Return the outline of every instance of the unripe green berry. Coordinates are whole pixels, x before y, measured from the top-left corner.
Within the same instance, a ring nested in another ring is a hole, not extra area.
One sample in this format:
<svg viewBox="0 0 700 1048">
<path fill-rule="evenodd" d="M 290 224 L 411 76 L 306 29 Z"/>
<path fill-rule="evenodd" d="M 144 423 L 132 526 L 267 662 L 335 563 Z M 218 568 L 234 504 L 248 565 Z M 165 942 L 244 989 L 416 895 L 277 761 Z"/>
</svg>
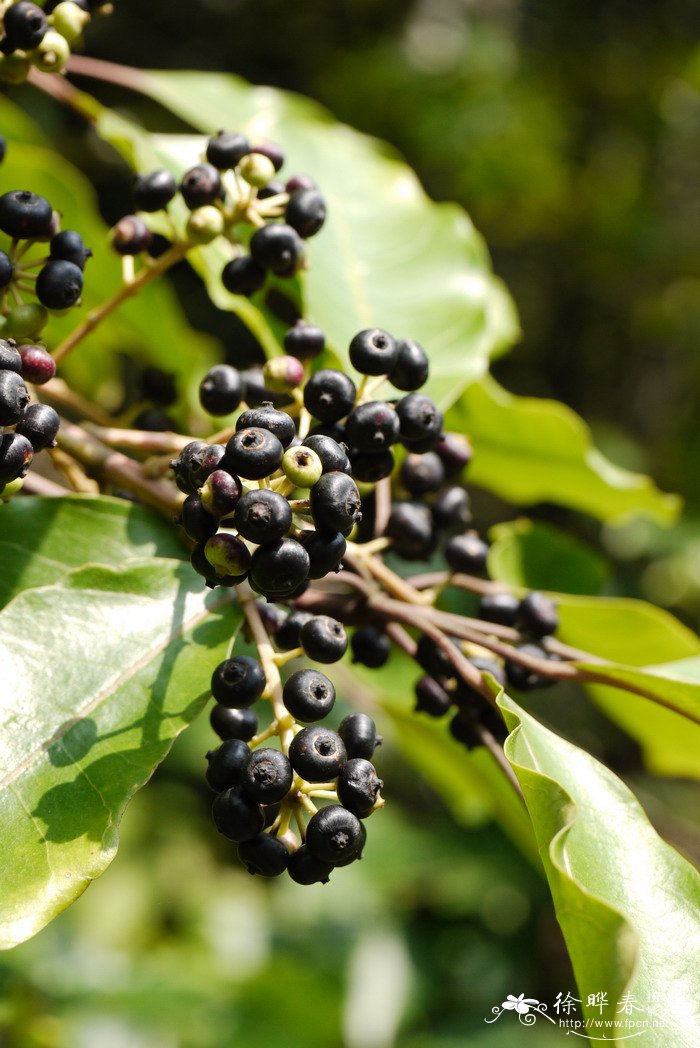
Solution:
<svg viewBox="0 0 700 1048">
<path fill-rule="evenodd" d="M 64 37 L 71 46 L 79 42 L 84 27 L 90 20 L 89 13 L 70 0 L 63 0 L 52 11 L 49 19 L 54 29 Z"/>
<path fill-rule="evenodd" d="M 225 222 L 223 212 L 213 205 L 206 205 L 193 210 L 188 219 L 186 227 L 186 236 L 192 241 L 199 244 L 207 244 L 223 233 Z"/>
<path fill-rule="evenodd" d="M 225 533 L 219 533 L 208 539 L 204 548 L 205 556 L 217 574 L 221 576 L 244 576 L 250 565 L 251 557 L 250 552 L 242 540 L 235 536 Z"/>
<path fill-rule="evenodd" d="M 71 51 L 67 39 L 57 31 L 49 29 L 40 44 L 30 54 L 31 61 L 41 71 L 54 73 L 62 71 L 71 56 Z"/>
<path fill-rule="evenodd" d="M 304 446 L 288 448 L 282 459 L 281 467 L 286 476 L 297 488 L 310 488 L 320 479 L 323 469 L 321 460 L 315 451 Z"/>
<path fill-rule="evenodd" d="M 239 165 L 239 171 L 242 178 L 249 184 L 257 188 L 261 188 L 267 185 L 275 176 L 275 168 L 273 163 L 267 156 L 257 153 L 250 153 L 243 157 Z"/>
<path fill-rule="evenodd" d="M 3 332 L 3 337 L 11 337 L 17 339 L 33 338 L 39 334 L 48 321 L 48 313 L 45 307 L 37 303 L 26 303 L 12 309 L 8 314 Z"/>
<path fill-rule="evenodd" d="M 302 362 L 296 357 L 285 355 L 272 358 L 263 365 L 263 375 L 266 388 L 275 392 L 287 392 L 295 388 L 303 382 L 304 376 L 304 368 Z"/>
<path fill-rule="evenodd" d="M 13 85 L 17 85 L 25 82 L 29 73 L 31 67 L 31 63 L 28 57 L 15 53 L 0 57 L 0 81 Z"/>
</svg>

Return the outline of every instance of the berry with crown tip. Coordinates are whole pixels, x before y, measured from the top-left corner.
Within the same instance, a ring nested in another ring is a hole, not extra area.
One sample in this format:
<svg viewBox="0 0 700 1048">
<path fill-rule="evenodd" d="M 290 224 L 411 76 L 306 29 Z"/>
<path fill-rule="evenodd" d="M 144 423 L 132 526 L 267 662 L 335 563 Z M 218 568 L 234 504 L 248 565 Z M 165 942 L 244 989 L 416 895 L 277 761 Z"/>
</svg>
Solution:
<svg viewBox="0 0 700 1048">
<path fill-rule="evenodd" d="M 299 542 L 290 538 L 284 538 L 257 548 L 252 558 L 250 573 L 250 579 L 262 594 L 281 598 L 288 597 L 307 579 L 309 567 L 309 556 Z"/>
<path fill-rule="evenodd" d="M 292 227 L 284 223 L 271 223 L 257 230 L 251 238 L 249 248 L 251 256 L 259 265 L 281 277 L 288 277 L 294 275 L 300 267 L 304 258 L 304 242 Z"/>
<path fill-rule="evenodd" d="M 256 715 L 250 708 L 241 708 L 229 707 L 217 702 L 213 705 L 210 715 L 210 724 L 215 733 L 224 741 L 231 739 L 240 739 L 247 742 L 253 738 L 258 730 L 258 720 Z"/>
<path fill-rule="evenodd" d="M 53 212 L 50 202 L 43 197 L 26 190 L 14 190 L 0 195 L 0 229 L 15 239 L 28 239 L 46 236 L 50 232 L 53 221 Z"/>
<path fill-rule="evenodd" d="M 537 591 L 531 591 L 521 601 L 518 609 L 517 620 L 522 631 L 534 637 L 543 637 L 555 633 L 559 625 L 559 618 L 555 601 L 541 593 Z"/>
<path fill-rule="evenodd" d="M 179 188 L 186 205 L 191 210 L 214 203 L 222 196 L 222 182 L 218 171 L 211 163 L 203 163 L 194 166 L 183 175 Z"/>
<path fill-rule="evenodd" d="M 282 459 L 281 467 L 288 480 L 298 488 L 311 488 L 320 478 L 323 472 L 321 460 L 310 447 L 302 446 L 288 448 Z"/>
<path fill-rule="evenodd" d="M 401 439 L 409 445 L 427 441 L 436 441 L 440 435 L 442 426 L 442 415 L 430 397 L 420 393 L 411 393 L 397 401 L 396 410 L 399 419 Z M 409 450 L 417 450 L 411 446 Z M 429 446 L 424 450 L 430 450 Z"/>
<path fill-rule="evenodd" d="M 397 344 L 397 355 L 396 360 L 388 375 L 389 380 L 394 387 L 402 391 L 409 392 L 416 391 L 424 385 L 429 375 L 429 363 L 427 355 L 418 342 L 408 339 L 398 339 Z"/>
<path fill-rule="evenodd" d="M 242 789 L 250 798 L 263 804 L 274 803 L 283 799 L 291 788 L 293 777 L 292 767 L 287 756 L 278 750 L 270 747 L 264 747 L 250 753 L 242 766 L 240 779 Z"/>
<path fill-rule="evenodd" d="M 22 367 L 22 359 L 14 340 L 10 340 L 0 339 L 0 371 L 10 370 L 20 375 Z"/>
<path fill-rule="evenodd" d="M 357 391 L 352 379 L 343 372 L 336 369 L 320 369 L 311 376 L 306 383 L 303 394 L 305 406 L 312 416 L 326 423 L 338 421 L 348 415 L 354 405 Z"/>
<path fill-rule="evenodd" d="M 293 769 L 304 779 L 309 782 L 324 782 L 336 778 L 347 759 L 347 752 L 339 735 L 327 728 L 317 725 L 303 728 L 296 734 L 289 747 L 289 756 Z"/>
<path fill-rule="evenodd" d="M 313 723 L 321 720 L 332 710 L 336 696 L 335 689 L 329 678 L 320 671 L 313 669 L 302 669 L 292 674 L 285 683 L 283 689 L 283 701 L 285 706 L 295 719 L 303 723 Z"/>
<path fill-rule="evenodd" d="M 265 673 L 259 661 L 251 656 L 239 655 L 223 660 L 214 670 L 211 680 L 211 691 L 216 701 L 225 707 L 238 708 L 250 707 L 263 693 L 266 685 Z"/>
<path fill-rule="evenodd" d="M 369 401 L 354 408 L 347 417 L 345 425 L 348 442 L 353 448 L 362 453 L 378 453 L 396 443 L 399 437 L 399 422 L 396 412 L 390 404 L 380 401 Z"/>
<path fill-rule="evenodd" d="M 324 224 L 327 216 L 327 207 L 325 199 L 317 189 L 313 188 L 305 189 L 301 188 L 291 193 L 285 211 L 285 220 L 302 238 L 307 239 L 317 234 Z"/>
<path fill-rule="evenodd" d="M 362 842 L 362 828 L 357 816 L 340 805 L 331 804 L 317 812 L 310 820 L 307 827 L 306 844 L 312 854 L 322 861 L 335 864 L 356 855 L 358 848 Z"/>
<path fill-rule="evenodd" d="M 238 858 L 250 874 L 268 877 L 280 876 L 288 867 L 290 859 L 289 851 L 283 842 L 267 833 L 261 832 L 254 837 L 240 843 L 238 847 Z"/>
<path fill-rule="evenodd" d="M 359 818 L 365 818 L 370 815 L 378 799 L 383 783 L 377 776 L 375 768 L 368 760 L 360 758 L 354 758 L 348 760 L 341 770 L 337 780 L 336 786 L 338 798 L 342 806 Z"/>
<path fill-rule="evenodd" d="M 352 478 L 344 473 L 333 472 L 323 474 L 310 491 L 310 506 L 317 531 L 348 534 L 361 519 L 361 500 L 357 486 Z"/>
<path fill-rule="evenodd" d="M 206 758 L 208 765 L 205 777 L 208 784 L 216 793 L 220 792 L 240 784 L 242 767 L 251 753 L 250 747 L 242 740 L 234 738 L 223 742 L 220 746 L 206 753 Z"/>
<path fill-rule="evenodd" d="M 6 484 L 26 475 L 33 456 L 33 449 L 29 440 L 23 435 L 13 432 L 0 436 L 0 484 Z"/>
<path fill-rule="evenodd" d="M 264 285 L 266 278 L 266 269 L 248 255 L 243 255 L 230 260 L 224 267 L 221 276 L 223 287 L 233 294 L 249 296 L 260 290 Z"/>
<path fill-rule="evenodd" d="M 239 786 L 228 789 L 218 794 L 213 803 L 212 810 L 212 816 L 219 832 L 228 838 L 236 842 L 241 842 L 252 838 L 262 831 L 264 824 L 264 815 L 262 807 L 243 792 Z"/>
<path fill-rule="evenodd" d="M 121 256 L 130 256 L 139 254 L 147 250 L 153 241 L 153 234 L 144 221 L 135 215 L 127 215 L 120 219 L 113 228 L 111 232 L 111 240 L 112 246 Z"/>
<path fill-rule="evenodd" d="M 6 288 L 12 281 L 14 273 L 14 266 L 12 261 L 7 253 L 3 251 L 0 251 L 0 289 Z"/>
<path fill-rule="evenodd" d="M 60 424 L 60 418 L 56 411 L 48 405 L 37 403 L 28 405 L 15 429 L 15 433 L 25 437 L 31 444 L 35 454 L 44 449 L 54 447 Z"/>
<path fill-rule="evenodd" d="M 392 539 L 393 548 L 405 559 L 426 559 L 435 548 L 435 535 L 431 510 L 421 502 L 407 500 L 392 503 L 389 519 L 385 528 L 385 535 Z"/>
<path fill-rule="evenodd" d="M 375 722 L 370 716 L 364 713 L 353 713 L 345 717 L 341 722 L 338 728 L 338 734 L 345 746 L 348 758 L 363 758 L 369 760 L 372 756 L 377 746 L 381 744 L 382 738 L 377 735 Z"/>
<path fill-rule="evenodd" d="M 29 401 L 29 394 L 21 376 L 14 371 L 0 371 L 0 426 L 11 426 L 19 422 Z"/>
<path fill-rule="evenodd" d="M 83 287 L 83 277 L 82 270 L 72 262 L 62 260 L 48 261 L 41 269 L 37 277 L 35 288 L 37 298 L 46 308 L 54 310 L 62 310 L 74 306 L 79 300 Z"/>
<path fill-rule="evenodd" d="M 287 615 L 283 621 L 274 632 L 274 639 L 277 646 L 281 651 L 285 651 L 294 649 L 300 646 L 300 632 L 303 625 L 312 618 L 312 614 L 304 611 L 295 609 Z"/>
<path fill-rule="evenodd" d="M 324 473 L 336 471 L 345 472 L 350 472 L 350 462 L 346 452 L 332 437 L 321 434 L 310 434 L 304 440 L 302 446 L 311 448 L 318 456 L 321 462 Z"/>
<path fill-rule="evenodd" d="M 275 392 L 288 392 L 301 384 L 304 379 L 304 368 L 299 359 L 290 355 L 283 355 L 268 360 L 263 367 L 263 376 L 266 387 Z"/>
<path fill-rule="evenodd" d="M 227 443 L 225 455 L 221 463 L 222 467 L 243 478 L 250 480 L 258 480 L 267 477 L 278 469 L 282 459 L 284 449 L 276 436 L 268 430 L 257 427 L 249 427 L 236 432 Z"/>
<path fill-rule="evenodd" d="M 218 529 L 218 522 L 205 508 L 199 495 L 193 494 L 187 497 L 182 505 L 178 520 L 188 537 L 199 543 L 205 543 L 210 538 L 215 535 Z"/>
<path fill-rule="evenodd" d="M 338 661 L 346 652 L 348 645 L 348 638 L 342 623 L 330 616 L 322 615 L 316 615 L 303 625 L 300 634 L 300 643 L 307 657 L 315 661 L 326 664 Z"/>
<path fill-rule="evenodd" d="M 296 435 L 293 419 L 285 412 L 277 409 L 269 401 L 263 403 L 259 406 L 244 411 L 236 421 L 236 431 L 252 427 L 267 430 L 275 435 L 284 448 L 288 447 L 294 439 Z"/>
<path fill-rule="evenodd" d="M 472 520 L 471 503 L 467 490 L 457 485 L 445 489 L 439 493 L 432 505 L 432 514 L 436 527 L 444 531 L 451 531 L 465 528 Z"/>
<path fill-rule="evenodd" d="M 201 439 L 190 442 L 183 448 L 178 457 L 170 463 L 178 488 L 186 494 L 194 494 L 201 488 L 208 476 L 221 466 L 225 452 L 224 446 L 216 444 L 211 445 Z"/>
<path fill-rule="evenodd" d="M 310 852 L 307 846 L 303 844 L 290 856 L 287 869 L 290 876 L 297 884 L 308 885 L 316 883 L 328 883 L 334 865 L 322 861 Z"/>
<path fill-rule="evenodd" d="M 204 549 L 206 558 L 212 566 L 217 576 L 232 576 L 242 578 L 246 576 L 251 564 L 251 554 L 244 542 L 236 536 L 224 532 L 220 532 L 211 537 L 206 541 Z"/>
<path fill-rule="evenodd" d="M 288 501 L 280 493 L 267 489 L 247 491 L 240 499 L 234 511 L 233 522 L 240 535 L 252 542 L 261 545 L 279 540 L 287 534 L 292 524 L 292 511 Z"/>
<path fill-rule="evenodd" d="M 50 353 L 42 346 L 28 344 L 19 346 L 18 349 L 22 362 L 21 374 L 23 379 L 36 385 L 43 385 L 55 376 L 56 364 Z"/>
<path fill-rule="evenodd" d="M 429 451 L 422 455 L 409 454 L 403 462 L 400 472 L 401 483 L 412 496 L 417 497 L 437 491 L 441 486 L 445 478 L 445 471 L 441 460 L 435 452 Z"/>
<path fill-rule="evenodd" d="M 53 236 L 50 243 L 50 259 L 68 261 L 84 270 L 86 264 L 93 252 L 86 246 L 79 232 L 71 230 L 62 230 Z"/>
<path fill-rule="evenodd" d="M 385 633 L 370 625 L 359 626 L 353 633 L 350 642 L 353 662 L 362 664 L 370 668 L 377 669 L 385 665 L 389 658 L 391 647 L 389 640 Z"/>
<path fill-rule="evenodd" d="M 452 572 L 480 575 L 484 573 L 486 569 L 489 546 L 475 531 L 469 531 L 464 534 L 453 536 L 447 540 L 444 550 L 445 558 Z"/>
<path fill-rule="evenodd" d="M 346 552 L 347 546 L 345 537 L 339 532 L 332 534 L 320 533 L 312 529 L 305 529 L 297 537 L 309 556 L 310 564 L 308 575 L 310 579 L 321 579 L 331 572 L 338 570 L 341 561 Z"/>
<path fill-rule="evenodd" d="M 313 359 L 319 355 L 325 347 L 325 334 L 321 329 L 300 319 L 285 333 L 283 342 L 285 351 L 289 354 L 301 360 Z"/>
<path fill-rule="evenodd" d="M 5 35 L 5 45 L 8 51 L 20 50 L 25 51 L 30 51 L 39 46 L 49 29 L 49 25 L 44 11 L 35 4 L 26 0 L 21 0 L 5 10 L 3 24 Z"/>
<path fill-rule="evenodd" d="M 202 506 L 210 515 L 218 520 L 233 513 L 242 495 L 242 488 L 239 478 L 224 470 L 219 469 L 213 471 L 207 478 L 204 484 L 199 491 Z"/>
<path fill-rule="evenodd" d="M 473 453 L 471 445 L 466 437 L 459 433 L 447 432 L 442 435 L 436 445 L 436 452 L 440 457 L 448 476 L 452 476 L 460 472 L 468 465 L 471 460 Z"/>
<path fill-rule="evenodd" d="M 241 401 L 243 393 L 243 385 L 240 373 L 235 367 L 225 364 L 217 364 L 206 373 L 199 386 L 199 397 L 201 406 L 210 414 L 214 416 L 225 416 L 236 410 Z"/>
<path fill-rule="evenodd" d="M 417 681 L 414 690 L 416 699 L 415 712 L 423 712 L 433 717 L 441 717 L 452 707 L 452 699 L 442 686 L 431 675 L 425 675 Z"/>
<path fill-rule="evenodd" d="M 394 338 L 385 330 L 378 328 L 370 328 L 358 332 L 351 341 L 349 347 L 349 357 L 354 368 L 362 374 L 374 376 L 385 375 L 391 371 L 397 361 L 398 353 L 398 347 Z"/>
<path fill-rule="evenodd" d="M 133 188 L 133 197 L 134 205 L 137 210 L 153 213 L 166 207 L 174 197 L 177 191 L 177 184 L 172 174 L 168 171 L 161 169 L 136 177 Z"/>
<path fill-rule="evenodd" d="M 521 601 L 512 594 L 504 592 L 497 592 L 483 595 L 479 601 L 478 617 L 486 621 L 512 627 L 515 626 Z"/>
<path fill-rule="evenodd" d="M 249 153 L 251 148 L 249 140 L 242 134 L 238 132 L 221 130 L 207 141 L 206 158 L 209 164 L 220 170 L 226 170 L 236 167 L 243 158 Z"/>
</svg>

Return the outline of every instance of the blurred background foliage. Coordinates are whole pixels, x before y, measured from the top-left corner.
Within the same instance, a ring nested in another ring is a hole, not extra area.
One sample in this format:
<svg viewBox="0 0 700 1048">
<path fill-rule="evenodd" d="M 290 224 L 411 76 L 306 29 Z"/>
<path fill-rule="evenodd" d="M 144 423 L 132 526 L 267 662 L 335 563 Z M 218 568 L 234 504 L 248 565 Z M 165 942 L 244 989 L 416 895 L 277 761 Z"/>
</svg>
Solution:
<svg viewBox="0 0 700 1048">
<path fill-rule="evenodd" d="M 595 574 L 606 592 L 642 596 L 670 608 L 692 625 L 700 613 L 699 339 L 700 333 L 700 9 L 690 0 L 528 0 L 340 0 L 293 5 L 276 0 L 203 0 L 194 5 L 119 1 L 113 15 L 90 28 L 89 54 L 144 67 L 216 69 L 308 94 L 360 129 L 384 137 L 403 152 L 432 197 L 462 202 L 484 236 L 521 313 L 523 342 L 493 370 L 513 393 L 559 397 L 592 424 L 597 442 L 616 462 L 651 473 L 664 489 L 681 491 L 687 505 L 679 527 L 666 531 L 643 520 L 606 528 L 552 506 L 536 506 L 530 515 L 580 536 L 614 562 L 609 574 L 596 558 Z M 380 760 L 390 803 L 371 828 L 367 857 L 321 889 L 258 883 L 231 862 L 230 846 L 210 830 L 200 757 L 212 740 L 205 722 L 185 734 L 152 783 L 128 809 L 119 859 L 76 905 L 32 941 L 0 959 L 0 1043 L 17 1048 L 214 1048 L 252 1044 L 310 1048 L 456 1048 L 465 1044 L 508 1048 L 525 1043 L 518 1024 L 485 1027 L 483 1019 L 507 992 L 550 1000 L 574 986 L 544 882 L 535 868 L 466 796 L 449 811 L 426 783 L 402 764 L 389 732 Z M 645 776 L 635 745 L 579 695 L 557 692 L 530 700 L 540 717 L 584 743 L 630 782 L 663 835 L 689 855 L 697 841 L 697 806 L 686 783 Z M 129 207 L 129 179 L 109 148 L 87 139 L 77 119 L 26 88 L 12 93 L 55 137 L 62 152 L 84 169 L 99 190 L 104 216 L 111 222 Z M 245 339 L 232 316 L 214 311 L 194 278 L 185 270 L 176 272 L 177 291 L 193 324 L 228 344 Z M 86 81 L 100 98 L 163 129 L 178 127 L 144 99 Z M 477 517 L 488 525 L 514 514 L 492 497 L 476 494 Z M 564 1033 L 536 1028 L 525 1035 L 532 1048 L 564 1043 Z"/>
</svg>

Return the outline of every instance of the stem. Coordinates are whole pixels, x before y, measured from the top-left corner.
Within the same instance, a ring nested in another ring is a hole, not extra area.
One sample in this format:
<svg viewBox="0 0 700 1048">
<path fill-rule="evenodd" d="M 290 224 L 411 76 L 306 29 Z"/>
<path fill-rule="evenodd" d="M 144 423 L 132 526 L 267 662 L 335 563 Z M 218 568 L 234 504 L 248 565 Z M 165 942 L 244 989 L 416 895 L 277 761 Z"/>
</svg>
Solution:
<svg viewBox="0 0 700 1048">
<path fill-rule="evenodd" d="M 121 447 L 143 452 L 147 454 L 177 454 L 189 443 L 196 438 L 171 432 L 160 432 L 124 429 L 115 427 L 105 427 L 90 423 L 86 423 L 85 428 L 103 443 L 111 447 Z"/>
<path fill-rule="evenodd" d="M 85 467 L 87 471 L 136 495 L 146 504 L 156 509 L 171 520 L 176 516 L 185 497 L 170 483 L 160 480 L 151 480 L 146 477 L 140 464 L 120 452 L 110 449 L 85 429 L 62 419 L 57 438 L 59 445 Z"/>
<path fill-rule="evenodd" d="M 64 360 L 73 349 L 121 305 L 127 300 L 137 294 L 145 286 L 164 273 L 172 266 L 183 258 L 193 245 L 187 242 L 174 245 L 159 258 L 154 264 L 142 269 L 132 282 L 123 285 L 113 296 L 91 311 L 83 323 L 56 347 L 53 356 L 57 364 Z"/>
<path fill-rule="evenodd" d="M 282 695 L 282 683 L 274 652 L 268 635 L 251 593 L 238 585 L 236 588 L 244 615 L 248 625 L 251 637 L 257 648 L 259 657 L 266 677 L 274 717 L 277 722 L 281 746 L 284 753 L 288 754 L 290 744 L 294 736 L 293 727 L 293 719 L 284 706 Z"/>
<path fill-rule="evenodd" d="M 47 402 L 60 410 L 66 410 L 76 415 L 81 419 L 88 419 L 96 424 L 109 427 L 112 420 L 107 413 L 70 388 L 64 380 L 55 377 L 38 389 L 37 393 L 41 400 Z"/>
</svg>

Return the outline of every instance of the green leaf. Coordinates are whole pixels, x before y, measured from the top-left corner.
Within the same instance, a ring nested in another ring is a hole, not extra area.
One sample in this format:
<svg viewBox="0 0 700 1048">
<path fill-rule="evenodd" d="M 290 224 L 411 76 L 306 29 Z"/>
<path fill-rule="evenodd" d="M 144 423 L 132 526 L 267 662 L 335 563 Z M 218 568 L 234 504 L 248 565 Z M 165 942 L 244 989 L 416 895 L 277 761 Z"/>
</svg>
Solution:
<svg viewBox="0 0 700 1048">
<path fill-rule="evenodd" d="M 0 607 L 23 589 L 51 584 L 70 570 L 88 563 L 97 563 L 119 567 L 128 559 L 155 555 L 185 559 L 185 552 L 175 528 L 147 509 L 119 499 L 103 496 L 70 495 L 60 498 L 22 498 L 0 507 Z"/>
<path fill-rule="evenodd" d="M 570 535 L 550 525 L 522 518 L 494 526 L 490 531 L 489 574 L 493 579 L 515 586 L 540 589 L 557 589 L 567 593 L 586 594 L 599 592 L 609 577 L 609 570 L 605 561 L 601 556 Z"/>
<path fill-rule="evenodd" d="M 672 523 L 678 515 L 680 504 L 678 496 L 661 493 L 648 477 L 619 468 L 607 460 L 593 445 L 588 427 L 571 409 L 553 400 L 514 396 L 500 387 L 489 375 L 468 387 L 458 405 L 448 417 L 448 426 L 470 435 L 474 445 L 474 458 L 469 468 L 469 477 L 472 482 L 518 505 L 548 501 L 587 513 L 603 521 L 616 521 L 635 514 L 651 517 L 664 524 Z"/>
<path fill-rule="evenodd" d="M 131 356 L 139 363 L 156 365 L 177 376 L 180 391 L 192 411 L 197 411 L 196 388 L 202 374 L 214 359 L 215 342 L 189 327 L 172 285 L 166 280 L 158 280 L 125 303 L 105 323 L 94 330 L 62 365 L 61 372 L 73 386 L 104 405 L 117 406 L 122 377 L 121 368 L 124 356 Z M 63 228 L 78 229 L 93 252 L 85 271 L 85 282 L 81 307 L 71 310 L 64 317 L 52 316 L 45 333 L 51 349 L 82 322 L 89 311 L 118 291 L 122 283 L 121 261 L 108 245 L 108 230 L 100 216 L 95 192 L 85 177 L 54 150 L 36 126 L 4 97 L 0 97 L 0 123 L 10 141 L 3 167 L 3 184 L 29 189 L 47 197 L 55 209 L 61 212 Z"/>
<path fill-rule="evenodd" d="M 521 783 L 582 999 L 582 1009 L 592 1021 L 602 1014 L 587 1004 L 588 994 L 607 993 L 608 1002 L 601 1019 L 624 1019 L 617 1009 L 624 993 L 632 993 L 641 1012 L 632 1018 L 661 1021 L 662 1027 L 645 1029 L 641 1043 L 647 1048 L 691 1048 L 696 1044 L 700 1017 L 697 1006 L 697 973 L 700 968 L 700 877 L 694 868 L 657 835 L 634 796 L 618 778 L 590 755 L 559 738 L 519 708 L 505 695 L 499 700 L 512 731 L 505 750 Z M 630 1033 L 620 1028 L 616 1042 Z M 588 1036 L 599 1036 L 589 1028 Z"/>
<path fill-rule="evenodd" d="M 191 72 L 139 73 L 137 87 L 205 134 L 233 125 L 255 138 L 273 138 L 284 147 L 289 172 L 306 171 L 318 182 L 329 203 L 329 219 L 322 233 L 309 242 L 310 268 L 301 281 L 307 316 L 326 330 L 332 347 L 346 360 L 348 342 L 359 329 L 380 325 L 403 337 L 419 339 L 431 353 L 432 369 L 428 390 L 445 405 L 452 403 L 469 381 L 483 373 L 490 357 L 508 347 L 519 334 L 514 307 L 501 282 L 493 276 L 485 244 L 463 211 L 453 204 L 435 204 L 427 198 L 413 173 L 387 146 L 336 122 L 326 110 L 305 98 L 269 88 L 256 88 L 231 75 Z M 97 114 L 97 130 L 132 160 L 144 147 L 144 132 L 115 118 L 91 106 Z M 235 304 L 220 288 L 219 276 L 223 257 L 218 246 L 192 254 L 216 303 L 226 308 L 251 309 L 250 303 Z M 160 136 L 152 145 L 181 172 L 187 155 L 191 164 L 202 146 L 180 136 Z"/>
<path fill-rule="evenodd" d="M 613 664 L 604 668 L 609 680 L 641 688 L 658 700 L 651 701 L 625 690 L 597 685 L 586 685 L 590 695 L 607 716 L 642 745 L 647 768 L 655 774 L 700 777 L 700 727 L 687 718 L 698 720 L 700 685 L 694 685 L 687 661 L 700 654 L 700 639 L 667 612 L 637 600 L 613 598 L 590 598 L 558 595 L 561 625 L 558 635 L 568 644 L 611 660 Z M 585 668 L 599 672 L 600 666 L 588 663 Z"/>
<path fill-rule="evenodd" d="M 92 565 L 75 570 L 51 586 L 24 591 L 0 613 L 0 739 L 0 818 L 3 828 L 3 861 L 0 867 L 0 946 L 8 948 L 30 937 L 79 896 L 94 878 L 103 872 L 117 851 L 119 823 L 128 800 L 150 777 L 180 731 L 192 721 L 207 701 L 209 673 L 240 626 L 240 614 L 227 594 L 204 593 L 189 566 L 179 561 L 148 559 L 120 569 Z"/>
</svg>

